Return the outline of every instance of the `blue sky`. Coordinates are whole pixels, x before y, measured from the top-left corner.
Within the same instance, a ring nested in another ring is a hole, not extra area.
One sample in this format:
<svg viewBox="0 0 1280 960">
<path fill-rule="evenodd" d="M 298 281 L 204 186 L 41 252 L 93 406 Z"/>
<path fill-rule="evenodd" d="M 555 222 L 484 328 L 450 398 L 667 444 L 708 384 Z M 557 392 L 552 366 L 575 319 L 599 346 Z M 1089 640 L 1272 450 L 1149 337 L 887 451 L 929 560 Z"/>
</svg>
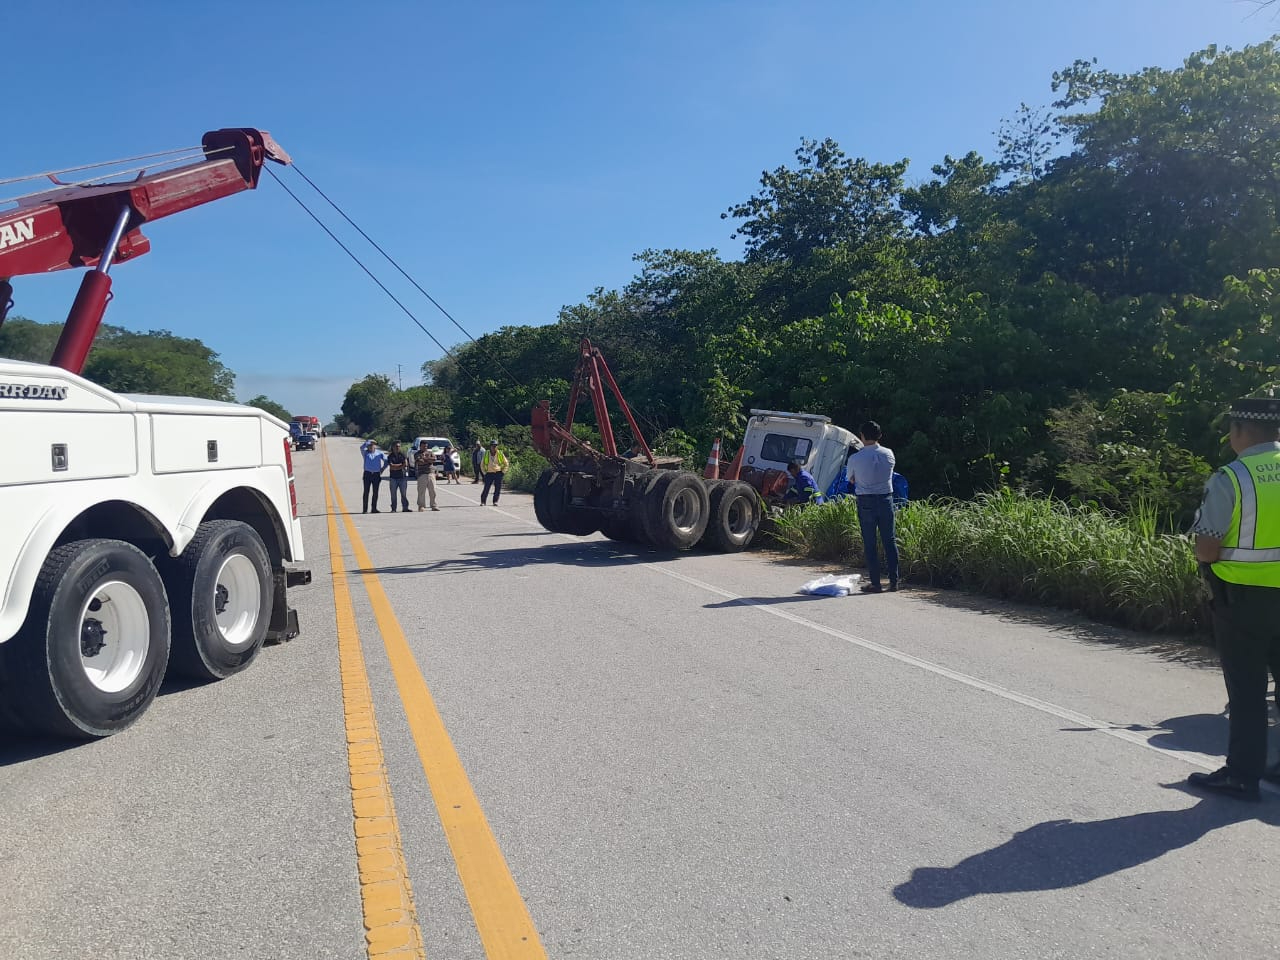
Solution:
<svg viewBox="0 0 1280 960">
<path fill-rule="evenodd" d="M 402 0 L 184 3 L 130 0 L 52 8 L 41 0 L 6 0 L 4 61 L 10 95 L 1 177 L 198 143 L 202 131 L 228 125 L 268 129 L 299 165 L 475 336 L 508 324 L 552 323 L 562 306 L 584 301 L 596 287 L 620 288 L 636 273 L 632 255 L 646 248 L 715 248 L 728 258 L 741 252 L 720 212 L 755 192 L 761 171 L 789 163 L 802 137 L 836 139 L 848 154 L 876 160 L 912 159 L 909 180 L 921 181 L 945 154 L 994 153 L 995 130 L 1020 104 L 1047 105 L 1052 71 L 1089 56 L 1114 71 L 1177 65 L 1190 52 L 1213 43 L 1238 47 L 1280 32 L 1280 20 L 1245 0 L 998 0 L 965 4 L 935 0 L 768 2 L 501 2 L 457 4 Z M 264 392 L 296 412 L 331 417 L 350 383 L 373 371 L 416 384 L 420 365 L 441 353 L 272 182 L 265 178 L 261 188 L 151 225 L 152 253 L 113 271 L 115 296 L 106 320 L 134 330 L 163 329 L 204 340 L 236 372 L 240 399 Z M 15 279 L 16 314 L 44 321 L 62 321 L 80 278 L 65 273 Z M 442 342 L 453 346 L 463 335 L 386 266 L 369 261 Z"/>
</svg>

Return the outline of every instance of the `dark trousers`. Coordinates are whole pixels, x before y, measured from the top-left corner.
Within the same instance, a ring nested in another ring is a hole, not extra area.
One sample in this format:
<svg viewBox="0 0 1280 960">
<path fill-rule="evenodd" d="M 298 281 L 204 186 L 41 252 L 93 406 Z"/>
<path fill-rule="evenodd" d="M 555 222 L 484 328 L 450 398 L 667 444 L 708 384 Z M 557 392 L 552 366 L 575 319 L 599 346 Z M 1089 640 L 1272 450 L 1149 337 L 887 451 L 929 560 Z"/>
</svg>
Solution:
<svg viewBox="0 0 1280 960">
<path fill-rule="evenodd" d="M 380 472 L 372 471 L 363 471 L 363 511 L 367 513 L 370 508 L 370 494 L 372 491 L 372 509 L 377 510 L 381 476 Z"/>
<path fill-rule="evenodd" d="M 1246 781 L 1256 781 L 1265 769 L 1267 754 L 1268 717 L 1267 693 L 1269 668 L 1280 661 L 1280 589 L 1274 588 L 1226 584 L 1214 593 L 1213 626 L 1229 700 L 1229 737 L 1227 766 L 1232 773 Z"/>
<path fill-rule="evenodd" d="M 481 465 L 481 461 L 477 460 L 472 460 L 473 470 L 473 482 L 478 482 L 482 479 Z"/>
<path fill-rule="evenodd" d="M 881 568 L 876 540 L 878 532 L 884 550 L 889 582 L 895 585 L 899 578 L 899 558 L 896 543 L 892 494 L 880 495 L 860 495 L 856 498 L 859 523 L 870 583 L 879 586 L 881 582 Z"/>
<path fill-rule="evenodd" d="M 504 472 L 491 472 L 484 474 L 483 483 L 484 483 L 481 494 L 481 504 L 486 503 L 491 487 L 493 491 L 493 503 L 497 505 L 501 492 L 504 475 Z"/>
<path fill-rule="evenodd" d="M 402 474 L 400 475 L 388 475 L 388 481 L 389 489 L 391 504 L 390 502 L 391 511 L 396 512 L 397 491 L 400 500 L 405 511 L 409 511 L 409 504 L 407 494 L 407 477 Z"/>
</svg>

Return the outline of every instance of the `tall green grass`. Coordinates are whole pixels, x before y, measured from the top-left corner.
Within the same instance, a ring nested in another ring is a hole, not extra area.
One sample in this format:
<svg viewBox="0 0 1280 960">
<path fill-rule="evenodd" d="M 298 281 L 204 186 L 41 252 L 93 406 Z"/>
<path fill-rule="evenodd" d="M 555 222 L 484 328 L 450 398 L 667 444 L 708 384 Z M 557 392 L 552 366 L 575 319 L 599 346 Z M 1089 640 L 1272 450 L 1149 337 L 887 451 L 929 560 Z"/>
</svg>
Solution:
<svg viewBox="0 0 1280 960">
<path fill-rule="evenodd" d="M 1038 496 L 1002 491 L 969 501 L 931 500 L 912 503 L 896 515 L 902 577 L 913 582 L 967 588 L 998 597 L 1028 601 L 1077 611 L 1097 620 L 1145 631 L 1188 633 L 1206 630 L 1205 594 L 1188 538 L 1158 533 L 1158 519 L 1148 510 L 1131 518 Z M 862 562 L 863 550 L 854 500 L 848 498 L 815 507 L 789 509 L 777 521 L 777 537 L 794 553 L 819 559 Z"/>
</svg>

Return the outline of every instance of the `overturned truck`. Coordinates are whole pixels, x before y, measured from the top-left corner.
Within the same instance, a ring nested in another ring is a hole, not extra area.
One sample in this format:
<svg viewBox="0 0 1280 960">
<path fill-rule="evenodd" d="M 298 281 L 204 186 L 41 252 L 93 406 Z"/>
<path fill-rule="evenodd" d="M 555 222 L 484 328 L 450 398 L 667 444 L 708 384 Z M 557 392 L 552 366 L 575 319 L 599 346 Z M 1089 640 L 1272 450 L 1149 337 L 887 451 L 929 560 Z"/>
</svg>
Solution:
<svg viewBox="0 0 1280 960">
<path fill-rule="evenodd" d="M 701 476 L 681 468 L 681 460 L 653 455 L 599 349 L 583 339 L 564 425 L 553 418 L 546 400 L 533 407 L 531 425 L 534 446 L 551 464 L 534 487 L 534 506 L 538 521 L 551 532 L 581 536 L 600 532 L 612 540 L 638 542 L 663 549 L 687 550 L 697 545 L 718 552 L 742 551 L 754 541 L 771 505 L 781 504 L 790 480 L 785 465 L 795 462 L 809 468 L 823 490 L 843 471 L 848 452 L 860 445 L 855 436 L 819 415 L 752 410 L 742 448 L 724 478 Z M 590 398 L 601 437 L 599 449 L 572 434 L 573 417 L 584 392 Z M 605 397 L 606 388 L 612 393 L 635 438 L 634 457 L 619 454 Z"/>
</svg>

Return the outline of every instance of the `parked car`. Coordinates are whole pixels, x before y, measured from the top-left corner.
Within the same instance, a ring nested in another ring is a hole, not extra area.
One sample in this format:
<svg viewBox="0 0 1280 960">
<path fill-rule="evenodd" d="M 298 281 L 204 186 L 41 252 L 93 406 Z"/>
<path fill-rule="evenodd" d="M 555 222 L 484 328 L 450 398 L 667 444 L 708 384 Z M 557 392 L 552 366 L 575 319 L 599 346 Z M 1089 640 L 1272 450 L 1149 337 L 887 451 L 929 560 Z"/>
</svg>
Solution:
<svg viewBox="0 0 1280 960">
<path fill-rule="evenodd" d="M 440 437 L 422 436 L 414 439 L 409 447 L 409 460 L 410 478 L 416 478 L 416 469 L 415 464 L 417 453 L 420 447 L 424 445 L 431 449 L 437 475 L 444 476 L 443 451 L 451 442 L 448 438 Z"/>
</svg>

